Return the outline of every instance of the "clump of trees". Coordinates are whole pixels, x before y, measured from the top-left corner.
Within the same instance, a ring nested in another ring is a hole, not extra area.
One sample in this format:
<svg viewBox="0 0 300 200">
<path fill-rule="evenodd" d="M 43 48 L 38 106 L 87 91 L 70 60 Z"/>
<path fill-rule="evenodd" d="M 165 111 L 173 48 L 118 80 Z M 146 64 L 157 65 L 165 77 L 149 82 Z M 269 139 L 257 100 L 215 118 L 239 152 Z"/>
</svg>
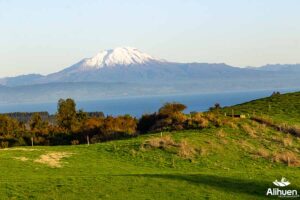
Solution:
<svg viewBox="0 0 300 200">
<path fill-rule="evenodd" d="M 222 107 L 221 106 L 219 103 L 215 103 L 214 106 L 209 108 L 209 111 L 219 112 Z"/>
<path fill-rule="evenodd" d="M 162 107 L 161 107 L 157 113 L 150 114 L 146 114 L 141 117 L 138 124 L 138 130 L 142 133 L 161 131 L 170 131 L 188 129 L 200 129 L 208 127 L 209 122 L 206 118 L 203 113 L 194 112 L 187 115 L 182 112 L 186 109 L 186 106 L 182 104 L 178 103 L 167 103 Z"/>
<path fill-rule="evenodd" d="M 15 119 L 11 118 L 7 116 L 0 115 L 0 148 L 5 148 L 9 146 L 9 144 L 14 143 L 22 144 L 24 142 L 22 141 L 19 142 L 18 139 L 24 136 L 25 132 L 25 125 L 19 122 Z"/>
<path fill-rule="evenodd" d="M 127 137 L 135 135 L 137 131 L 137 121 L 135 118 L 128 115 L 115 117 L 109 116 L 105 117 L 98 113 L 94 113 L 91 115 L 89 115 L 82 110 L 76 111 L 76 103 L 71 99 L 67 99 L 65 100 L 61 99 L 58 103 L 58 111 L 56 115 L 56 123 L 61 132 L 66 136 L 65 138 L 72 143 L 80 144 L 85 143 L 94 143 L 123 137 Z"/>
<path fill-rule="evenodd" d="M 271 97 L 274 96 L 280 96 L 282 94 L 278 91 L 274 91 L 271 96 Z"/>
<path fill-rule="evenodd" d="M 160 108 L 158 112 L 143 115 L 139 120 L 129 115 L 113 116 L 106 116 L 101 112 L 87 113 L 82 110 L 77 110 L 75 101 L 72 99 L 59 99 L 57 106 L 57 112 L 54 117 L 55 120 L 49 121 L 49 118 L 45 118 L 47 113 L 22 114 L 22 116 L 30 116 L 30 120 L 26 122 L 18 120 L 12 117 L 5 115 L 0 115 L 0 148 L 11 146 L 32 145 L 32 141 L 34 145 L 61 145 L 95 143 L 110 140 L 136 136 L 136 135 L 150 132 L 179 130 L 188 129 L 202 129 L 215 124 L 215 118 L 211 116 L 216 114 L 205 114 L 196 112 L 188 114 L 182 113 L 186 109 L 185 105 L 178 103 L 167 103 Z"/>
<path fill-rule="evenodd" d="M 130 137 L 137 134 L 137 119 L 128 115 L 114 117 L 110 116 L 105 117 L 102 112 L 87 113 L 82 110 L 77 110 L 75 101 L 72 99 L 59 99 L 57 107 L 57 112 L 55 115 L 55 119 L 54 123 L 50 122 L 39 113 L 27 114 L 29 113 L 23 114 L 21 116 L 31 116 L 29 122 L 20 122 L 15 118 L 4 115 L 0 115 L 0 148 L 5 148 L 9 146 L 31 145 L 33 140 L 34 145 L 59 145 L 91 143 L 99 142 L 124 137 Z M 20 112 L 17 114 L 20 118 Z"/>
<path fill-rule="evenodd" d="M 47 112 L 14 112 L 10 113 L 6 113 L 5 115 L 12 118 L 16 119 L 20 122 L 24 123 L 28 123 L 34 114 L 39 114 L 43 120 L 52 121 L 52 116 Z"/>
</svg>

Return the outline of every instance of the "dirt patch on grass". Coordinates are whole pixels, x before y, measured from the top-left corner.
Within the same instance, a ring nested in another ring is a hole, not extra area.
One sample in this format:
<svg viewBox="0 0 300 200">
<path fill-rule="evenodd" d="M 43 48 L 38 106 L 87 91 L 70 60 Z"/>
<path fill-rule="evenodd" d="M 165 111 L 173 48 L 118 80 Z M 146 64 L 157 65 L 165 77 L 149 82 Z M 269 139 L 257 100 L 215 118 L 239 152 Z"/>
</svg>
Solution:
<svg viewBox="0 0 300 200">
<path fill-rule="evenodd" d="M 63 152 L 51 152 L 44 154 L 37 159 L 33 161 L 35 162 L 47 165 L 53 168 L 58 168 L 62 167 L 62 162 L 60 161 L 64 158 L 70 157 L 72 154 L 73 153 Z"/>
<path fill-rule="evenodd" d="M 26 161 L 30 160 L 29 159 L 25 157 L 14 157 L 14 159 L 25 162 Z"/>
</svg>

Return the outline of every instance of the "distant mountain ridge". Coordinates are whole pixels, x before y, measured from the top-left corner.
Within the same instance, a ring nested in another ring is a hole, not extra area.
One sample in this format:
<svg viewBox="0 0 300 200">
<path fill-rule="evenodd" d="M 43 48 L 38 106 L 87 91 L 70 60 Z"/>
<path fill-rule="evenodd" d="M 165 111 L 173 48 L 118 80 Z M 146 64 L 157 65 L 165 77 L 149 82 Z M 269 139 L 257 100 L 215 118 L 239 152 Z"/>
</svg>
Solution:
<svg viewBox="0 0 300 200">
<path fill-rule="evenodd" d="M 9 77 L 0 79 L 0 103 L 44 102 L 55 101 L 62 97 L 73 97 L 79 100 L 99 99 L 100 98 L 126 96 L 180 94 L 189 93 L 214 92 L 258 90 L 262 90 L 266 89 L 271 90 L 294 88 L 300 88 L 300 64 L 290 65 L 268 65 L 257 68 L 250 67 L 244 68 L 234 67 L 221 63 L 177 63 L 155 58 L 134 48 L 128 47 L 120 47 L 115 49 L 103 51 L 90 58 L 85 58 L 71 66 L 60 71 L 45 76 L 37 74 L 31 74 L 13 77 Z"/>
<path fill-rule="evenodd" d="M 250 67 L 248 68 L 243 68 L 233 67 L 222 63 L 218 64 L 200 63 L 177 63 L 155 58 L 132 47 L 119 47 L 114 49 L 102 51 L 93 57 L 83 59 L 77 63 L 63 70 L 44 76 L 37 74 L 32 74 L 3 78 L 0 79 L 0 84 L 7 86 L 16 86 L 51 83 L 66 82 L 149 82 L 156 81 L 160 82 L 171 81 L 187 81 L 211 78 L 217 79 L 222 78 L 257 77 L 268 76 L 272 75 L 276 76 L 283 72 L 300 72 L 300 64 L 290 65 L 268 65 L 257 68 Z M 271 74 L 267 74 L 266 72 L 272 72 Z"/>
<path fill-rule="evenodd" d="M 257 70 L 272 71 L 300 71 L 300 64 L 270 64 L 262 66 L 256 69 L 259 69 Z"/>
</svg>

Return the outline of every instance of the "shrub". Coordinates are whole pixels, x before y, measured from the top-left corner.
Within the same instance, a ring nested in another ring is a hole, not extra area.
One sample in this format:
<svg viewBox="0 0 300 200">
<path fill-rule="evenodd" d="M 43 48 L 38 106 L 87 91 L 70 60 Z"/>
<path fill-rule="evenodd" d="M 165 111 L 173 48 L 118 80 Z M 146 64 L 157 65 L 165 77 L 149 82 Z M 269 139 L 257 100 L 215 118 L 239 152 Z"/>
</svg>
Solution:
<svg viewBox="0 0 300 200">
<path fill-rule="evenodd" d="M 110 116 L 104 119 L 104 123 L 103 124 L 100 128 L 101 133 L 104 135 L 110 135 L 118 133 L 121 134 L 128 135 L 132 135 L 136 133 L 137 125 L 137 120 L 134 118 L 130 116 L 124 115 L 125 116 L 121 116 L 115 117 L 116 118 Z"/>
<path fill-rule="evenodd" d="M 90 139 L 90 143 L 94 144 L 99 143 L 103 140 L 102 139 L 100 135 L 95 135 Z"/>
<path fill-rule="evenodd" d="M 209 121 L 202 115 L 204 114 L 197 112 L 199 113 L 194 113 L 192 114 L 190 119 L 187 121 L 188 127 L 189 128 L 202 128 L 200 129 L 208 127 L 209 123 Z"/>
<path fill-rule="evenodd" d="M 209 111 L 214 112 L 219 112 L 220 108 L 221 110 L 221 105 L 219 103 L 215 103 L 214 106 L 209 108 Z"/>
<path fill-rule="evenodd" d="M 268 151 L 264 148 L 259 148 L 256 153 L 258 155 L 264 158 L 269 158 L 269 154 L 270 155 Z"/>
<path fill-rule="evenodd" d="M 196 152 L 195 148 L 191 145 L 189 144 L 187 140 L 182 140 L 178 143 L 177 143 L 171 138 L 172 137 L 168 135 L 163 137 L 158 137 L 152 138 L 147 140 L 142 144 L 141 149 L 150 148 L 157 148 L 167 150 L 172 153 L 174 152 L 179 156 L 183 158 L 190 159 L 196 154 Z M 171 151 L 171 150 L 175 150 L 176 151 Z"/>
<path fill-rule="evenodd" d="M 72 140 L 71 143 L 73 145 L 79 145 L 80 142 L 77 140 Z"/>
<path fill-rule="evenodd" d="M 179 144 L 179 149 L 177 154 L 181 157 L 189 159 L 193 158 L 195 156 L 196 152 L 195 148 L 191 145 L 189 144 L 187 140 L 181 140 L 181 142 Z"/>
<path fill-rule="evenodd" d="M 217 136 L 222 138 L 226 136 L 226 134 L 222 128 L 221 131 L 220 129 L 217 133 Z"/>
<path fill-rule="evenodd" d="M 170 137 L 172 136 L 166 135 L 168 136 L 158 137 L 152 138 L 145 141 L 142 145 L 144 148 L 158 148 L 165 149 L 171 146 L 175 146 L 176 144 L 172 138 Z"/>
<path fill-rule="evenodd" d="M 244 151 L 251 152 L 253 152 L 255 148 L 252 144 L 244 140 L 240 140 L 238 143 Z"/>
<path fill-rule="evenodd" d="M 289 166 L 300 166 L 300 161 L 299 157 L 292 152 L 281 152 L 277 153 L 274 153 L 273 156 L 273 161 L 277 162 L 281 162 L 287 164 Z"/>
<path fill-rule="evenodd" d="M 156 113 L 152 113 L 154 114 L 145 114 L 140 118 L 138 123 L 137 128 L 141 133 L 145 133 L 150 131 L 155 124 L 157 119 Z"/>
<path fill-rule="evenodd" d="M 9 142 L 7 141 L 1 141 L 0 146 L 0 148 L 8 148 L 9 146 Z"/>
<path fill-rule="evenodd" d="M 288 132 L 298 137 L 300 137 L 300 127 L 298 126 L 291 126 L 290 128 L 289 126 Z"/>
<path fill-rule="evenodd" d="M 186 106 L 182 104 L 178 103 L 174 102 L 176 103 L 167 103 L 162 107 L 159 109 L 159 114 L 164 115 L 173 115 L 175 113 L 180 113 L 187 108 L 186 107 Z"/>
<path fill-rule="evenodd" d="M 282 142 L 285 147 L 289 147 L 293 145 L 293 139 L 289 134 L 288 136 L 282 139 Z"/>
<path fill-rule="evenodd" d="M 1 115 L 0 116 L 0 136 L 4 136 L 4 137 L 8 136 L 13 137 L 17 137 L 19 133 L 20 132 L 22 131 L 22 127 L 21 127 L 19 122 L 16 120 L 7 116 Z"/>
<path fill-rule="evenodd" d="M 256 116 L 252 116 L 251 119 L 260 123 L 264 124 L 273 128 L 277 130 L 285 133 L 289 133 L 296 136 L 300 137 L 300 127 L 295 125 L 293 126 L 288 125 L 283 123 L 279 123 L 279 124 L 274 122 L 271 118 L 264 116 L 259 116 L 261 117 Z"/>
<path fill-rule="evenodd" d="M 242 124 L 242 126 L 241 126 L 245 133 L 246 133 L 253 138 L 256 138 L 257 137 L 256 132 L 252 127 L 247 124 Z"/>
<path fill-rule="evenodd" d="M 208 120 L 209 121 L 215 126 L 218 127 L 220 127 L 224 125 L 223 121 L 220 115 L 216 113 L 214 113 L 210 112 L 205 115 L 205 116 Z"/>
</svg>

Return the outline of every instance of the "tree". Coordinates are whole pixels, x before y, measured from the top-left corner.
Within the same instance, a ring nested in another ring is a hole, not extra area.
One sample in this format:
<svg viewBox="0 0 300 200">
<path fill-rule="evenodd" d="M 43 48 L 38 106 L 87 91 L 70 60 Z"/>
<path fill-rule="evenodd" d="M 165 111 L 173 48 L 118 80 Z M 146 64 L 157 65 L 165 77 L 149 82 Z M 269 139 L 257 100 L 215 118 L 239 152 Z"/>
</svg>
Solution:
<svg viewBox="0 0 300 200">
<path fill-rule="evenodd" d="M 39 129 L 43 128 L 43 121 L 39 113 L 34 113 L 31 118 L 29 123 L 31 130 Z"/>
<path fill-rule="evenodd" d="M 279 96 L 281 93 L 278 91 L 274 91 L 271 96 Z"/>
<path fill-rule="evenodd" d="M 69 131 L 73 130 L 72 129 L 72 127 L 76 126 L 78 122 L 76 108 L 76 104 L 74 100 L 69 98 L 65 100 L 64 99 L 60 99 L 58 102 L 58 111 L 56 115 L 56 120 L 58 125 L 63 128 Z"/>
<path fill-rule="evenodd" d="M 88 118 L 88 114 L 81 109 L 77 112 L 76 116 L 77 118 L 77 119 L 80 123 L 84 123 L 87 119 Z"/>
<path fill-rule="evenodd" d="M 159 109 L 159 114 L 164 115 L 172 115 L 177 113 L 181 113 L 182 111 L 186 109 L 186 106 L 182 104 L 178 103 L 166 103 L 164 106 Z"/>
<path fill-rule="evenodd" d="M 220 104 L 219 103 L 215 103 L 214 106 L 209 108 L 210 111 L 217 111 L 217 112 L 222 108 Z"/>
<path fill-rule="evenodd" d="M 157 120 L 157 116 L 156 113 L 152 113 L 154 114 L 146 114 L 142 115 L 142 116 L 139 120 L 137 127 L 137 128 L 140 132 L 141 133 L 146 133 L 150 131 L 151 129 L 155 124 Z"/>
<path fill-rule="evenodd" d="M 178 103 L 166 103 L 159 109 L 158 113 L 154 113 L 149 115 L 143 115 L 140 119 L 138 125 L 138 130 L 143 133 L 151 131 L 163 131 L 176 130 L 180 130 L 184 128 L 185 122 L 187 119 L 186 115 L 181 111 L 186 110 L 186 106 L 182 104 Z"/>
<path fill-rule="evenodd" d="M 18 136 L 19 133 L 21 129 L 20 125 L 18 121 L 14 119 L 4 115 L 0 115 L 0 136 L 6 137 L 7 136 L 14 137 Z"/>
</svg>

